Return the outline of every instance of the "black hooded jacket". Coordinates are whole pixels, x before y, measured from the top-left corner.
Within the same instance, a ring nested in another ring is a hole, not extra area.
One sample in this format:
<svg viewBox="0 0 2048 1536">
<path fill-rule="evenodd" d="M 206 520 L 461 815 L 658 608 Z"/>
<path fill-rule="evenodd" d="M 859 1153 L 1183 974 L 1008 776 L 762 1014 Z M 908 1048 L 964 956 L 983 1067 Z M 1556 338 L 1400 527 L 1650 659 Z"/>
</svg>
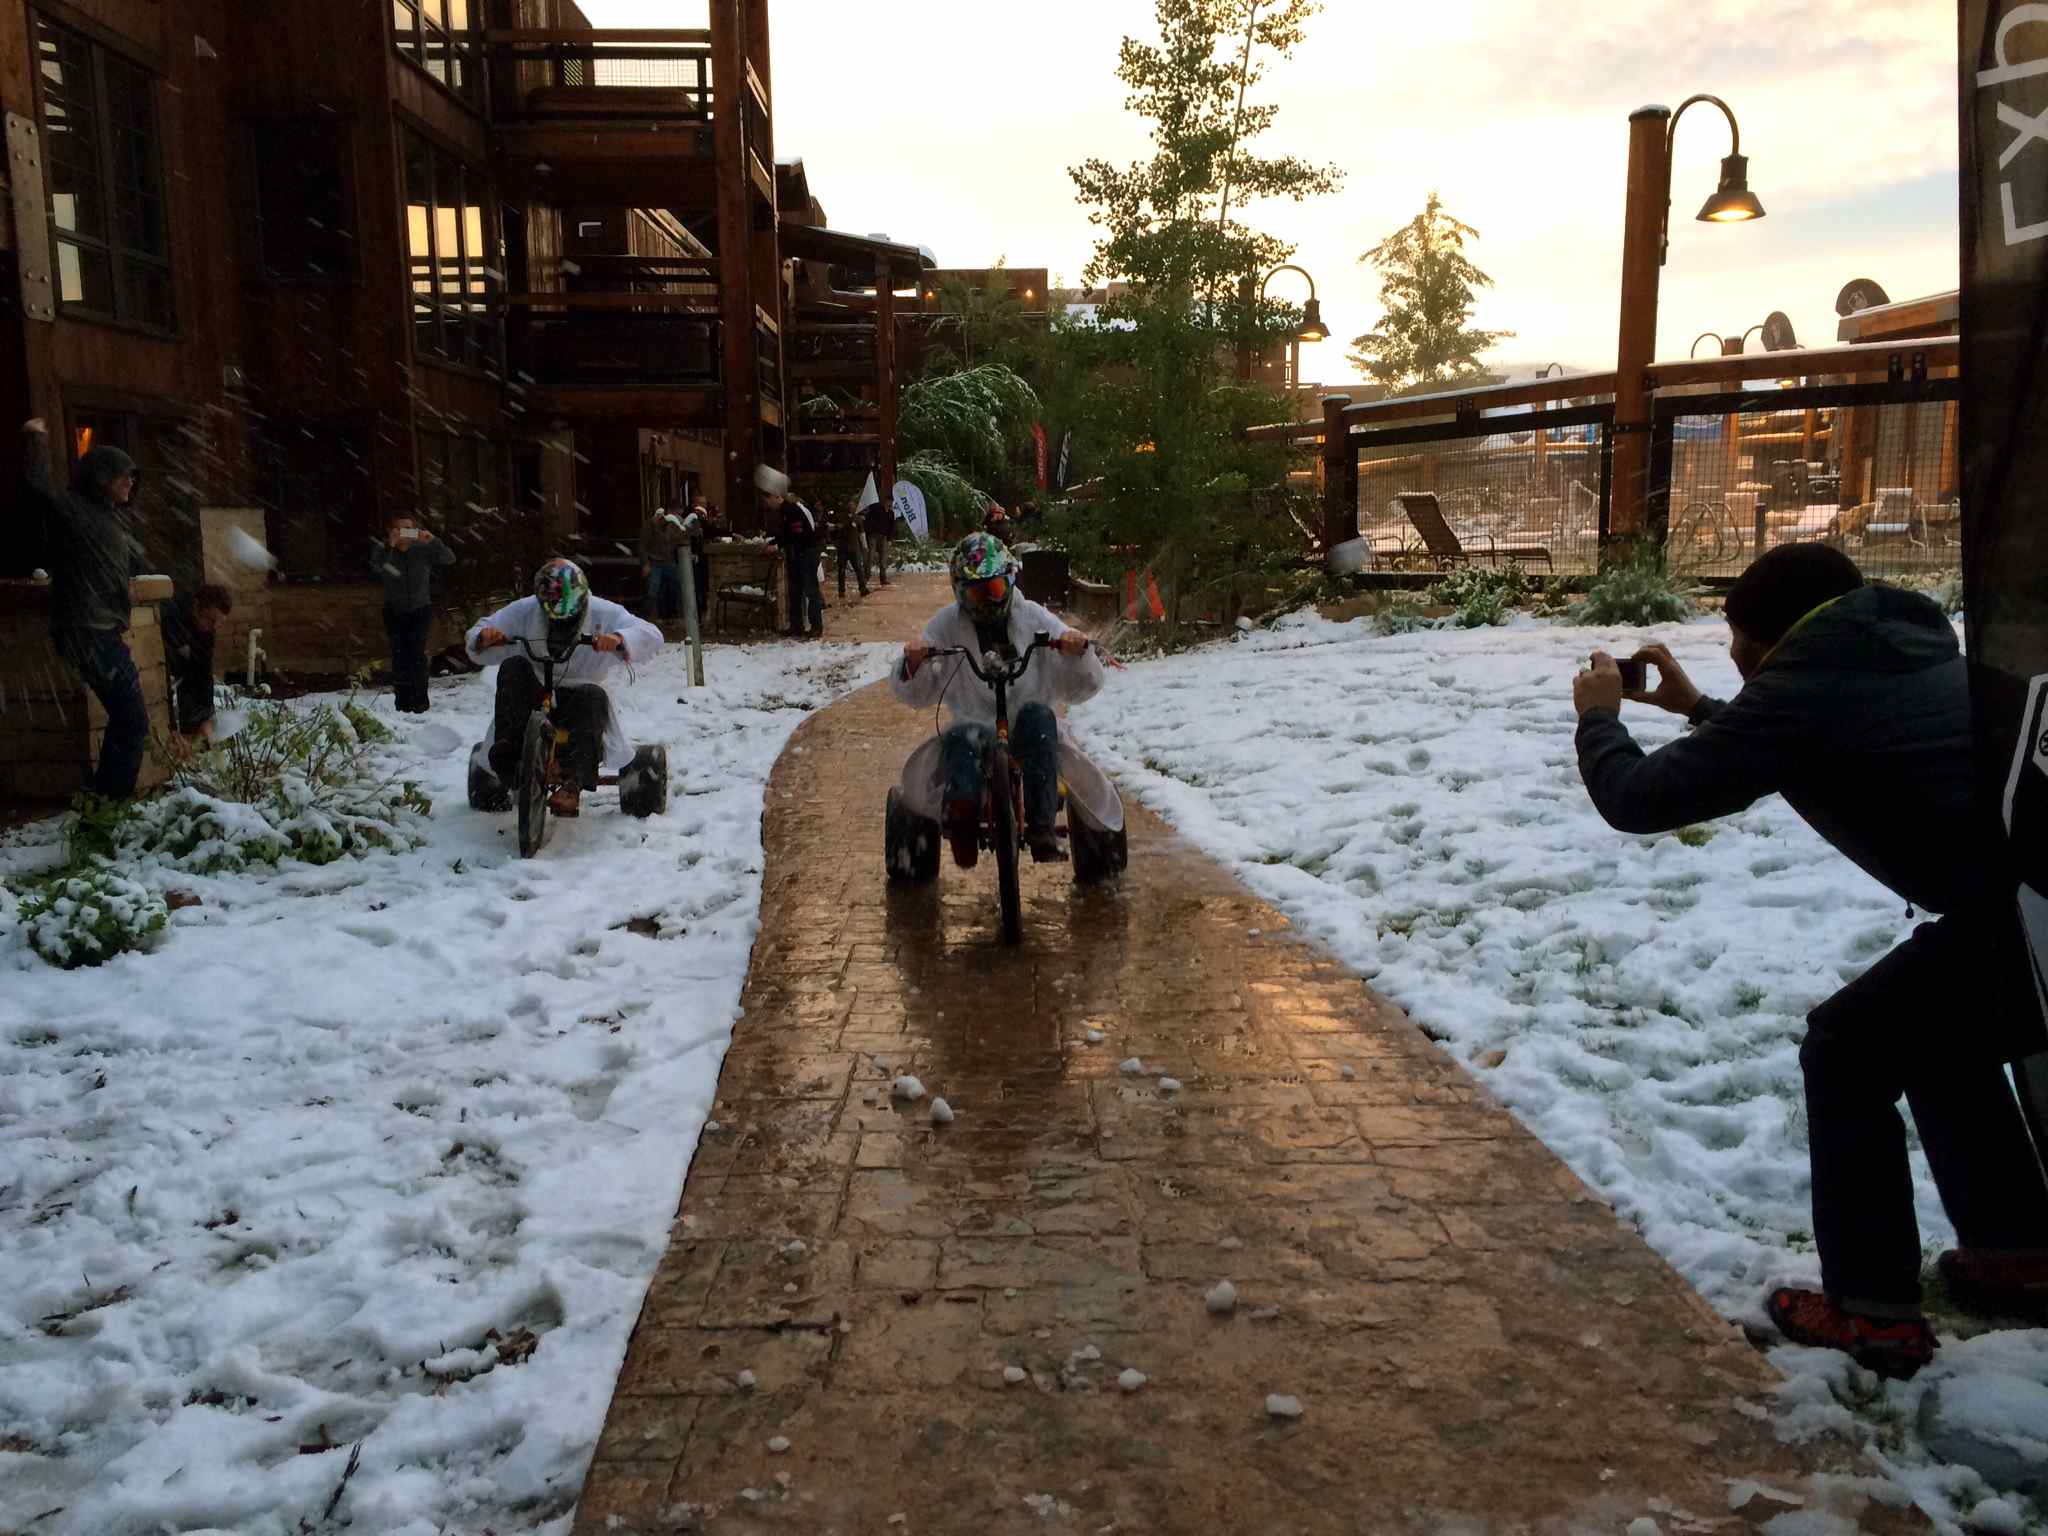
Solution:
<svg viewBox="0 0 2048 1536">
<path fill-rule="evenodd" d="M 39 509 L 47 525 L 52 585 L 51 630 L 126 631 L 130 612 L 129 580 L 143 571 L 144 555 L 124 512 L 110 499 L 113 481 L 134 470 L 134 461 L 122 450 L 103 446 L 90 449 L 79 461 L 70 489 L 59 489 L 52 476 L 47 435 L 28 431 L 23 447 L 30 504 Z"/>
<path fill-rule="evenodd" d="M 1843 596 L 1794 629 L 1731 701 L 1704 699 L 1692 716 L 1694 731 L 1645 755 L 1611 709 L 1590 710 L 1578 722 L 1577 745 L 1581 774 L 1596 808 L 1612 827 L 1628 833 L 1657 833 L 1735 813 L 1770 793 L 1781 793 L 1794 810 L 1842 854 L 1907 901 L 1943 914 L 1995 896 L 2002 843 L 1974 800 L 1971 715 L 1965 666 L 1951 623 L 1927 597 L 1874 585 Z"/>
</svg>

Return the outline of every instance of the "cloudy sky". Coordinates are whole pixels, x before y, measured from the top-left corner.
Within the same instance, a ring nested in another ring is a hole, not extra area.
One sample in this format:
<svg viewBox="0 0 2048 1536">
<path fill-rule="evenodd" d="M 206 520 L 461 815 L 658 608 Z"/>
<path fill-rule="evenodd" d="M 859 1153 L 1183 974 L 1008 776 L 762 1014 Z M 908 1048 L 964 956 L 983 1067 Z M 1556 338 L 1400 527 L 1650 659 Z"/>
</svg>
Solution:
<svg viewBox="0 0 2048 1536">
<path fill-rule="evenodd" d="M 1698 333 L 1741 331 L 1783 308 L 1804 345 L 1833 341 L 1835 294 L 1853 277 L 1875 278 L 1896 300 L 1956 286 L 1956 12 L 1945 0 L 1634 0 L 1542 5 L 1526 0 L 1327 0 L 1304 49 L 1271 69 L 1260 93 L 1282 111 L 1259 148 L 1336 164 L 1346 175 L 1340 194 L 1306 204 L 1255 207 L 1261 225 L 1299 245 L 1296 259 L 1314 275 L 1335 340 L 1304 354 L 1304 376 L 1328 383 L 1357 377 L 1342 343 L 1378 319 L 1377 280 L 1357 256 L 1416 213 L 1431 188 L 1483 237 L 1472 254 L 1494 280 L 1476 323 L 1518 333 L 1493 356 L 1497 367 L 1612 365 L 1629 111 L 1710 90 L 1735 107 L 1763 222 L 1717 227 L 1693 219 L 1728 150 L 1726 122 L 1707 105 L 1686 113 L 1676 143 L 1672 248 L 1663 281 L 1659 356 L 1683 356 Z M 1093 239 L 1065 168 L 1091 156 L 1128 161 L 1147 147 L 1113 72 L 1122 36 L 1153 37 L 1151 0 L 938 0 L 881 9 L 835 0 L 773 0 L 777 155 L 801 156 L 833 226 L 930 245 L 945 266 L 1043 266 L 1076 283 Z M 581 0 L 598 26 L 702 26 L 702 0 Z"/>
</svg>

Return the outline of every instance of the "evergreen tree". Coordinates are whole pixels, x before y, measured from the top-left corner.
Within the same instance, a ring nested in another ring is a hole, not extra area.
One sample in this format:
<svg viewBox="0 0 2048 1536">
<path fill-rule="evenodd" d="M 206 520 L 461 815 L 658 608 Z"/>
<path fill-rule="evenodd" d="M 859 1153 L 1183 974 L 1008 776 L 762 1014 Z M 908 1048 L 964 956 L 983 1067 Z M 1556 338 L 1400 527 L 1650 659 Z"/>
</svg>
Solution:
<svg viewBox="0 0 2048 1536">
<path fill-rule="evenodd" d="M 1353 339 L 1352 361 L 1398 393 L 1445 387 L 1487 379 L 1478 356 L 1515 333 L 1470 328 L 1476 289 L 1492 287 L 1492 280 L 1465 255 L 1465 242 L 1480 238 L 1476 230 L 1444 212 L 1438 192 L 1432 191 L 1421 214 L 1359 258 L 1380 271 L 1383 314 L 1375 330 Z"/>
</svg>

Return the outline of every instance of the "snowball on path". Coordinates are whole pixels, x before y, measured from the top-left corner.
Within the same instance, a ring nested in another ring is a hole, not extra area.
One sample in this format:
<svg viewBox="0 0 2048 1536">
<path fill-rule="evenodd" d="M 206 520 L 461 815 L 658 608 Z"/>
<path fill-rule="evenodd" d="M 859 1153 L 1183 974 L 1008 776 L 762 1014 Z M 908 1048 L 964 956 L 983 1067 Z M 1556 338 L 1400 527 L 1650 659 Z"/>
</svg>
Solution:
<svg viewBox="0 0 2048 1536">
<path fill-rule="evenodd" d="M 1134 1056 L 1121 1062 L 1118 1069 L 1121 1074 L 1133 1076 L 1142 1075 L 1144 1071 L 1144 1066 L 1141 1059 Z"/>
<path fill-rule="evenodd" d="M 755 1372 L 750 1369 L 743 1369 L 738 1374 L 736 1380 L 738 1386 L 742 1389 L 753 1389 L 757 1384 L 757 1378 Z"/>
<path fill-rule="evenodd" d="M 785 1436 L 777 1435 L 766 1441 L 767 1448 L 771 1453 L 780 1454 L 787 1452 L 791 1447 L 792 1442 Z"/>
<path fill-rule="evenodd" d="M 1090 1028 L 1085 1031 L 1085 1038 L 1088 1044 L 1100 1044 L 1105 1037 L 1104 1032 L 1098 1029 Z"/>
<path fill-rule="evenodd" d="M 1012 1385 L 1021 1383 L 1027 1379 L 1027 1372 L 1021 1367 L 1014 1365 L 1006 1366 L 1003 1373 L 1005 1382 Z"/>
<path fill-rule="evenodd" d="M 1231 1280 L 1223 1279 L 1208 1292 L 1205 1299 L 1208 1312 L 1217 1315 L 1228 1315 L 1234 1312 L 1238 1301 L 1238 1292 Z"/>
<path fill-rule="evenodd" d="M 1118 1383 L 1121 1390 L 1127 1393 L 1136 1392 L 1146 1385 L 1148 1379 L 1145 1374 L 1133 1368 L 1126 1368 L 1119 1374 Z"/>
<path fill-rule="evenodd" d="M 939 1124 L 951 1124 L 955 1117 L 954 1112 L 944 1097 L 934 1097 L 930 1107 L 930 1117 L 933 1122 Z"/>
<path fill-rule="evenodd" d="M 1303 1416 L 1303 1405 L 1296 1396 L 1282 1394 L 1269 1394 L 1265 1402 L 1266 1413 L 1275 1419 L 1298 1420 Z"/>
<path fill-rule="evenodd" d="M 893 1099 L 908 1102 L 915 1102 L 923 1098 L 926 1090 L 920 1080 L 914 1075 L 905 1074 L 896 1078 L 891 1085 L 891 1095 Z"/>
<path fill-rule="evenodd" d="M 1630 1522 L 1626 1531 L 1626 1536 L 1661 1536 L 1660 1528 L 1656 1521 L 1647 1517 L 1641 1517 Z"/>
<path fill-rule="evenodd" d="M 1180 1080 L 1169 1076 L 1164 1076 L 1159 1079 L 1158 1084 L 1160 1091 L 1167 1093 L 1175 1093 L 1180 1091 L 1183 1085 Z"/>
</svg>

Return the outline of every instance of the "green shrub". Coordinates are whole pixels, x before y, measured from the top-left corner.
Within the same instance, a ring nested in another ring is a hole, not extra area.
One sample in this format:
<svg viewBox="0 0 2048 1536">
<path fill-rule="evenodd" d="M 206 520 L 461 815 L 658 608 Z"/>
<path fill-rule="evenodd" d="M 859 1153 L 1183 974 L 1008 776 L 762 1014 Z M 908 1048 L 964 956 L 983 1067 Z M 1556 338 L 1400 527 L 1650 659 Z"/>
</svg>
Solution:
<svg viewBox="0 0 2048 1536">
<path fill-rule="evenodd" d="M 1516 562 L 1510 561 L 1506 567 L 1477 567 L 1468 565 L 1451 570 L 1428 589 L 1429 601 L 1455 608 L 1455 621 L 1460 628 L 1484 627 L 1503 623 L 1511 610 L 1528 602 L 1533 590 L 1526 574 Z"/>
<path fill-rule="evenodd" d="M 1695 590 L 1683 584 L 1650 558 L 1610 567 L 1593 582 L 1584 599 L 1565 610 L 1570 621 L 1576 624 L 1638 626 L 1680 621 L 1693 615 Z"/>
<path fill-rule="evenodd" d="M 1423 604 L 1413 597 L 1402 593 L 1389 593 L 1376 604 L 1372 617 L 1372 628 L 1375 635 L 1388 636 L 1408 633 L 1432 627 L 1434 622 L 1423 613 Z"/>
<path fill-rule="evenodd" d="M 23 894 L 16 914 L 32 948 L 49 963 L 67 969 L 100 964 L 121 953 L 145 948 L 167 924 L 168 907 L 161 895 L 105 869 L 62 874 L 36 884 Z"/>
</svg>

